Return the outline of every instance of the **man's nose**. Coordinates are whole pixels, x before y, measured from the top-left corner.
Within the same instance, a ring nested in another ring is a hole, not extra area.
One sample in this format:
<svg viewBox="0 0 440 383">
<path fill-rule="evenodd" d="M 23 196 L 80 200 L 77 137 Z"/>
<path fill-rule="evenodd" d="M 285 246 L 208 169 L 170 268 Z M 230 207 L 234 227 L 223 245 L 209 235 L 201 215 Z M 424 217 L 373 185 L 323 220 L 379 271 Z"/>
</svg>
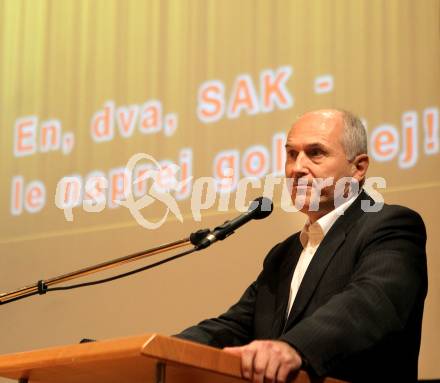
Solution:
<svg viewBox="0 0 440 383">
<path fill-rule="evenodd" d="M 293 170 L 296 175 L 296 178 L 298 178 L 298 175 L 303 175 L 308 173 L 307 162 L 307 157 L 303 151 L 299 152 L 296 158 L 294 163 Z"/>
</svg>

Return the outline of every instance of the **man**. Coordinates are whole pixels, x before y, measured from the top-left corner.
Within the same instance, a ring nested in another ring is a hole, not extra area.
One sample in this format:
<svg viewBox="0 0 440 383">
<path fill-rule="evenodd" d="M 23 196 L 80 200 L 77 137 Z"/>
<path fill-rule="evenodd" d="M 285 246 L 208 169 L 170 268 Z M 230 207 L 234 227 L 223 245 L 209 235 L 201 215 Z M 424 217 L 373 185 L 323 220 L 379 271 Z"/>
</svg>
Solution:
<svg viewBox="0 0 440 383">
<path fill-rule="evenodd" d="M 331 109 L 311 112 L 300 117 L 288 134 L 287 143 L 286 177 L 292 182 L 292 200 L 304 203 L 301 210 L 308 218 L 303 230 L 275 246 L 266 257 L 262 272 L 237 303 L 220 317 L 204 321 L 177 336 L 218 347 L 241 357 L 243 376 L 253 382 L 282 381 L 302 367 L 319 376 L 331 376 L 350 381 L 416 381 L 423 306 L 427 290 L 427 277 L 425 248 L 426 234 L 423 222 L 418 214 L 401 206 L 385 205 L 378 211 L 367 211 L 374 202 L 364 191 L 351 197 L 347 195 L 347 188 L 337 188 L 338 181 L 348 177 L 362 185 L 369 165 L 365 131 L 360 120 L 349 112 Z M 324 186 L 318 195 L 316 185 Z"/>
</svg>

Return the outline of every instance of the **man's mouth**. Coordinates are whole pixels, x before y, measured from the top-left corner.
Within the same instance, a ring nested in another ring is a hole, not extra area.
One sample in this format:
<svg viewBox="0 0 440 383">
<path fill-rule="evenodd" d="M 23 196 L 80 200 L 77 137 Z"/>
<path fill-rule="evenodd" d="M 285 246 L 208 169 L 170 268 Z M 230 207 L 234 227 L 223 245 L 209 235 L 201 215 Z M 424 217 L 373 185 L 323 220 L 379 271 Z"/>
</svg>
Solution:
<svg viewBox="0 0 440 383">
<path fill-rule="evenodd" d="M 312 187 L 312 181 L 298 180 L 294 180 L 292 184 L 293 187 L 300 188 Z"/>
</svg>

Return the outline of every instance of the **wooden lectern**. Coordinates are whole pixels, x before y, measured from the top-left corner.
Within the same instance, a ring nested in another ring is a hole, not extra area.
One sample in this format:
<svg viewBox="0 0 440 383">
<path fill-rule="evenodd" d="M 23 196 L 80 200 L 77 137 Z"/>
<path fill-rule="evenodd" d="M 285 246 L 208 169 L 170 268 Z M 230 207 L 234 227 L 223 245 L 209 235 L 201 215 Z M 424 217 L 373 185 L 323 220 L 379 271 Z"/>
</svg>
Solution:
<svg viewBox="0 0 440 383">
<path fill-rule="evenodd" d="M 197 383 L 225 383 L 246 382 L 241 378 L 239 358 L 214 348 L 171 337 L 154 334 L 145 335 L 57 347 L 0 356 L 0 377 L 14 379 L 20 382 L 63 383 Z M 330 378 L 315 380 L 311 380 L 306 372 L 300 371 L 292 381 L 296 383 L 322 382 L 329 383 L 341 382 Z"/>
</svg>

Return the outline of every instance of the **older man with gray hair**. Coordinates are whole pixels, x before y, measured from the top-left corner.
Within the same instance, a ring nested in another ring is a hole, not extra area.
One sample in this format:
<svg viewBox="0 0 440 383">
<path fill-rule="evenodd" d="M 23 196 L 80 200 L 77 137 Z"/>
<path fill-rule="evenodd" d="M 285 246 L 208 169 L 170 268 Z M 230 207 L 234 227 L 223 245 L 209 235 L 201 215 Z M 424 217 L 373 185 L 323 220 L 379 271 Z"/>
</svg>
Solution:
<svg viewBox="0 0 440 383">
<path fill-rule="evenodd" d="M 379 211 L 363 211 L 361 202 L 375 203 L 364 190 L 349 196 L 347 188 L 337 191 L 337 182 L 349 178 L 362 187 L 369 164 L 365 130 L 359 118 L 347 111 L 335 109 L 324 109 L 303 114 L 293 125 L 288 135 L 286 145 L 286 177 L 290 180 L 292 201 L 297 201 L 298 194 L 302 196 L 301 210 L 307 217 L 304 228 L 272 248 L 265 259 L 262 271 L 236 304 L 218 318 L 206 320 L 180 333 L 180 337 L 214 346 L 241 357 L 243 377 L 254 382 L 274 381 L 283 383 L 293 373 L 302 368 L 317 376 L 331 376 L 352 382 L 391 381 L 416 382 L 423 309 L 427 288 L 426 256 L 425 251 L 426 233 L 423 221 L 417 213 L 405 207 L 385 204 Z M 327 180 L 319 186 L 320 194 L 316 193 L 317 180 Z M 341 205 L 336 202 L 341 193 L 346 197 Z"/>
</svg>

